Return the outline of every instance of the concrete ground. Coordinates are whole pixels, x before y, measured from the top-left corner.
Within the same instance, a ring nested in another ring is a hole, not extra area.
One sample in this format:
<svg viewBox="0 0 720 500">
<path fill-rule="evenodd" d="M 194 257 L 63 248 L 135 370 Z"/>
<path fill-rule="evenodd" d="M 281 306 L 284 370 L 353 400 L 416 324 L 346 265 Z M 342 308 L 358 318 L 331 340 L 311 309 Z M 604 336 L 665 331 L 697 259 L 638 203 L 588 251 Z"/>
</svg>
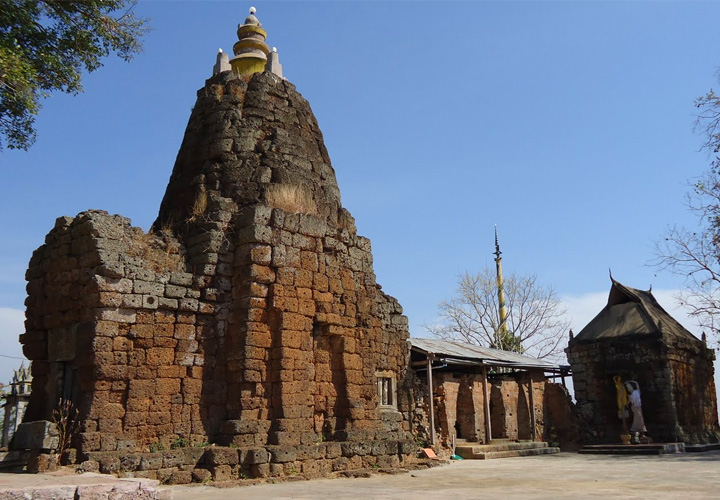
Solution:
<svg viewBox="0 0 720 500">
<path fill-rule="evenodd" d="M 484 498 L 521 499 L 604 499 L 612 498 L 637 499 L 703 499 L 720 498 L 720 450 L 711 452 L 653 456 L 627 456 L 581 455 L 574 453 L 482 461 L 476 460 L 453 461 L 447 465 L 395 475 L 376 475 L 370 478 L 328 479 L 225 488 L 205 486 L 164 486 L 154 492 L 157 481 L 121 480 L 113 477 L 94 474 L 77 475 L 67 471 L 49 474 L 0 474 L 0 500 L 7 498 L 79 498 L 117 498 L 172 498 L 176 500 L 224 500 L 260 498 L 270 500 L 328 498 L 334 500 L 356 499 L 371 500 L 438 498 L 445 500 L 460 500 Z M 36 495 L 25 496 L 16 490 L 23 489 L 25 494 L 37 488 Z M 61 495 L 52 497 L 50 490 Z"/>
<path fill-rule="evenodd" d="M 485 498 L 520 499 L 604 499 L 612 498 L 637 499 L 703 499 L 720 498 L 720 451 L 703 453 L 651 456 L 619 456 L 581 455 L 574 453 L 482 461 L 478 460 L 453 461 L 449 465 L 392 476 L 379 475 L 369 478 L 331 479 L 248 486 L 225 489 L 202 486 L 184 486 L 162 487 L 172 490 L 174 500 L 221 500 L 255 498 L 283 500 L 328 498 L 333 500 L 356 499 L 408 499 L 439 498 L 445 500 L 457 500 Z"/>
</svg>

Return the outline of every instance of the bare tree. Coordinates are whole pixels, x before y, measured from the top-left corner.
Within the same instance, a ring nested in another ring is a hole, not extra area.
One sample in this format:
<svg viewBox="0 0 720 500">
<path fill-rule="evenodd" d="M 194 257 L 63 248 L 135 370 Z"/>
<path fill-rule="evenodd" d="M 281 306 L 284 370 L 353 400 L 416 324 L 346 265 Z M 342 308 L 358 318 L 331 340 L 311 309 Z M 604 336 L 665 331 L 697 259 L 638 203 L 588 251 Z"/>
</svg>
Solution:
<svg viewBox="0 0 720 500">
<path fill-rule="evenodd" d="M 669 271 L 685 278 L 684 289 L 675 296 L 678 301 L 698 323 L 712 335 L 716 346 L 720 347 L 720 253 L 717 216 L 713 214 L 720 204 L 720 185 L 716 185 L 710 190 L 699 190 L 696 185 L 695 191 L 689 198 L 689 207 L 699 214 L 700 223 L 695 231 L 675 226 L 667 230 L 664 240 L 655 244 L 655 259 L 650 262 L 660 269 Z M 714 179 L 714 184 L 718 183 L 717 174 L 711 173 L 706 176 Z"/>
<path fill-rule="evenodd" d="M 464 273 L 460 276 L 456 296 L 438 305 L 443 322 L 439 325 L 425 325 L 426 329 L 433 335 L 445 340 L 451 340 L 524 353 L 539 358 L 558 358 L 562 352 L 561 344 L 570 325 L 566 312 L 552 287 L 546 287 L 538 283 L 536 275 L 525 276 L 509 273 L 504 280 L 507 312 L 507 334 L 503 336 L 500 330 L 500 323 L 495 272 L 487 268 L 477 274 Z"/>
<path fill-rule="evenodd" d="M 687 196 L 687 205 L 698 217 L 697 227 L 693 230 L 675 226 L 668 229 L 663 240 L 655 244 L 655 259 L 650 262 L 660 269 L 669 271 L 685 278 L 685 288 L 677 297 L 681 305 L 685 307 L 691 316 L 714 337 L 715 346 L 720 348 L 720 154 L 720 97 L 712 90 L 694 102 L 699 111 L 696 127 L 705 137 L 703 148 L 713 155 L 710 171 L 693 184 L 693 188 Z"/>
</svg>

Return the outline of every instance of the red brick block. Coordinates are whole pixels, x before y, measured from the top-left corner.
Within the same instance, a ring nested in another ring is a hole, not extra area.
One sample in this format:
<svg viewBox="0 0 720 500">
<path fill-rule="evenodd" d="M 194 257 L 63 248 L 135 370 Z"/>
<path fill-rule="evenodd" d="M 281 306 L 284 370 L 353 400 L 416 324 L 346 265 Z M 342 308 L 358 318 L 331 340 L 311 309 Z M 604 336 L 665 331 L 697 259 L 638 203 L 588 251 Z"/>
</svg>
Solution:
<svg viewBox="0 0 720 500">
<path fill-rule="evenodd" d="M 176 339 L 169 337 L 154 337 L 152 340 L 152 346 L 155 347 L 174 348 L 177 346 L 178 342 Z"/>
<path fill-rule="evenodd" d="M 131 349 L 132 344 L 130 340 L 124 337 L 115 337 L 112 341 L 112 351 L 122 352 L 127 351 Z"/>
<path fill-rule="evenodd" d="M 202 391 L 203 384 L 202 380 L 186 378 L 182 379 L 182 394 L 199 395 Z"/>
<path fill-rule="evenodd" d="M 151 365 L 169 365 L 173 364 L 174 359 L 175 355 L 174 349 L 170 348 L 153 347 L 147 350 L 146 364 Z"/>
<path fill-rule="evenodd" d="M 298 299 L 293 297 L 272 297 L 271 301 L 272 307 L 281 311 L 297 313 L 298 311 Z"/>
<path fill-rule="evenodd" d="M 151 398 L 155 391 L 155 380 L 130 380 L 129 384 L 128 401 L 138 399 Z"/>
<path fill-rule="evenodd" d="M 301 251 L 300 257 L 301 259 L 301 268 L 307 271 L 318 272 L 318 257 L 316 253 L 308 251 Z"/>
<path fill-rule="evenodd" d="M 248 309 L 247 313 L 247 317 L 248 321 L 254 321 L 263 322 L 267 321 L 267 312 L 263 309 L 256 309 Z"/>
<path fill-rule="evenodd" d="M 186 368 L 182 366 L 171 365 L 169 366 L 159 366 L 157 369 L 157 376 L 160 378 L 183 378 L 186 374 Z"/>
<path fill-rule="evenodd" d="M 298 287 L 311 288 L 313 283 L 313 272 L 308 270 L 301 269 L 297 270 L 295 278 L 295 285 Z"/>
<path fill-rule="evenodd" d="M 180 379 L 173 379 L 164 378 L 156 380 L 156 394 L 161 395 L 176 394 L 180 392 L 181 384 Z"/>
<path fill-rule="evenodd" d="M 299 300 L 298 305 L 297 312 L 305 316 L 314 316 L 316 312 L 316 305 L 314 300 Z"/>
<path fill-rule="evenodd" d="M 273 283 L 276 277 L 273 269 L 266 265 L 251 264 L 250 269 L 250 278 L 254 281 L 259 283 L 266 284 Z"/>
<path fill-rule="evenodd" d="M 271 347 L 272 343 L 272 338 L 268 328 L 268 332 L 254 331 L 248 331 L 246 335 L 246 341 L 247 345 L 256 347 L 267 348 Z"/>
<path fill-rule="evenodd" d="M 186 324 L 196 324 L 197 319 L 197 315 L 195 313 L 186 311 L 178 311 L 176 314 L 177 319 L 177 323 Z"/>
<path fill-rule="evenodd" d="M 174 338 L 187 340 L 190 339 L 194 339 L 196 331 L 195 326 L 191 324 L 177 324 L 174 328 Z"/>
<path fill-rule="evenodd" d="M 314 298 L 317 302 L 332 303 L 334 300 L 334 296 L 332 293 L 328 292 L 321 292 L 317 290 L 314 290 L 313 294 Z"/>
<path fill-rule="evenodd" d="M 249 359 L 263 360 L 266 359 L 267 350 L 263 348 L 259 348 L 251 346 L 246 346 L 244 349 L 246 358 Z"/>
<path fill-rule="evenodd" d="M 147 398 L 128 398 L 127 405 L 127 410 L 126 415 L 131 414 L 138 414 L 143 413 L 148 411 L 151 405 L 151 399 Z M 126 425 L 129 425 L 126 417 Z"/>
<path fill-rule="evenodd" d="M 259 245 L 251 247 L 250 252 L 250 259 L 252 263 L 267 266 L 271 263 L 272 249 L 269 245 Z"/>
<path fill-rule="evenodd" d="M 280 328 L 285 330 L 306 331 L 312 331 L 313 326 L 313 322 L 312 318 L 294 313 L 282 313 Z"/>
<path fill-rule="evenodd" d="M 283 285 L 290 286 L 295 285 L 295 278 L 297 270 L 293 268 L 286 267 L 278 269 L 276 278 L 276 282 Z"/>
</svg>

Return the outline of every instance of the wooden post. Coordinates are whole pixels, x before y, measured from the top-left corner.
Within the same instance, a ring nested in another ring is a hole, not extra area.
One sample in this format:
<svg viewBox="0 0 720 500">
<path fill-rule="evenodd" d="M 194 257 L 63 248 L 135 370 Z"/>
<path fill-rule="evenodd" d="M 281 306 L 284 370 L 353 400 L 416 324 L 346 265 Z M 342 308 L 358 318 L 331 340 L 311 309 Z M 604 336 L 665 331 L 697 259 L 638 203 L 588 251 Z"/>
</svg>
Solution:
<svg viewBox="0 0 720 500">
<path fill-rule="evenodd" d="M 534 401 L 533 380 L 532 371 L 528 371 L 529 379 L 529 398 L 530 412 L 531 440 L 534 441 L 536 440 L 536 417 L 535 412 Z"/>
<path fill-rule="evenodd" d="M 491 425 L 490 404 L 488 387 L 487 366 L 483 366 L 483 380 L 484 402 L 485 427 L 486 429 L 486 438 L 485 440 L 486 444 L 492 442 L 492 430 Z"/>
<path fill-rule="evenodd" d="M 435 445 L 435 433 L 434 410 L 434 396 L 432 374 L 432 360 L 434 356 L 432 353 L 427 353 L 427 381 L 428 385 L 429 407 L 430 412 L 429 416 L 430 422 L 430 445 L 433 446 Z"/>
</svg>

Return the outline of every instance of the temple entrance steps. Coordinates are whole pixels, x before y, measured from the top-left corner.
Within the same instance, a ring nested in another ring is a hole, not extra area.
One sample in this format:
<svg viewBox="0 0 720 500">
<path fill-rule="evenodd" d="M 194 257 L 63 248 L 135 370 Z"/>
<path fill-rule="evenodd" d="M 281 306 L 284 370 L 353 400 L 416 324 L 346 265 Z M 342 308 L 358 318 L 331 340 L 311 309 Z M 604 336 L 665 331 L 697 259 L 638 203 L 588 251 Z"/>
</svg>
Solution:
<svg viewBox="0 0 720 500">
<path fill-rule="evenodd" d="M 489 444 L 481 444 L 457 440 L 456 445 L 455 454 L 465 459 L 479 459 L 484 460 L 488 459 L 505 458 L 559 453 L 560 449 L 556 447 L 551 447 L 545 442 L 523 441 L 514 441 L 503 439 L 495 439 Z"/>
<path fill-rule="evenodd" d="M 617 444 L 587 445 L 582 447 L 579 451 L 580 454 L 603 454 L 626 455 L 658 455 L 665 454 L 686 453 L 686 448 L 684 443 L 652 443 L 650 444 L 635 444 L 627 445 Z"/>
</svg>

